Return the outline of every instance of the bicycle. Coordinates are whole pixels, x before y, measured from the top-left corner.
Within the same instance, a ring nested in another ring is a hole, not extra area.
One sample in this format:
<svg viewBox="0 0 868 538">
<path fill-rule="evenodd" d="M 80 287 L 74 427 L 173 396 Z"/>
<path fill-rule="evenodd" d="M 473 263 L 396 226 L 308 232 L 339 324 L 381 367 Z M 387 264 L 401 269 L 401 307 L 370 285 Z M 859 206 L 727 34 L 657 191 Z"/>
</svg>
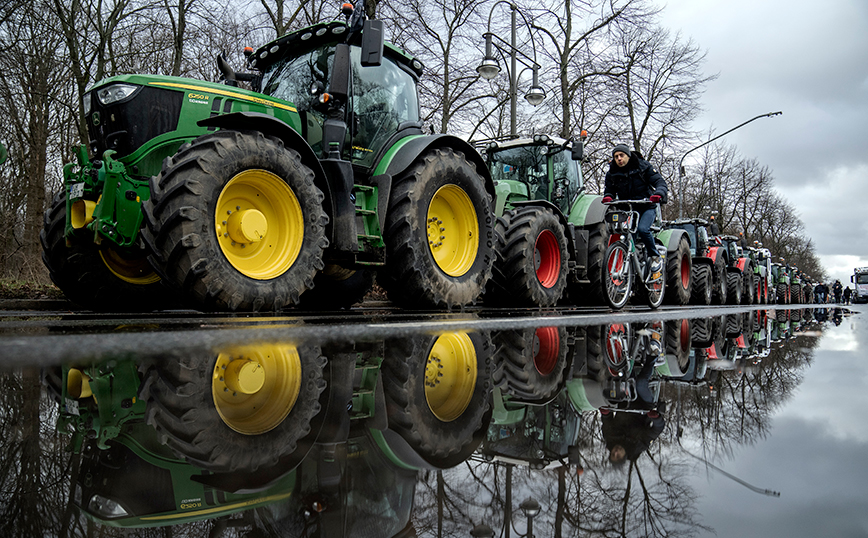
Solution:
<svg viewBox="0 0 868 538">
<path fill-rule="evenodd" d="M 633 205 L 653 203 L 648 200 L 615 200 L 604 204 L 614 208 L 606 212 L 605 220 L 609 233 L 609 243 L 604 256 L 605 263 L 603 267 L 603 293 L 609 306 L 616 310 L 622 310 L 634 292 L 641 296 L 651 309 L 657 309 L 663 302 L 665 291 L 665 262 L 646 275 L 647 263 L 649 259 L 643 244 L 635 242 L 633 235 L 638 227 L 639 213 L 633 209 Z M 639 280 L 642 284 L 633 289 L 635 280 Z"/>
</svg>

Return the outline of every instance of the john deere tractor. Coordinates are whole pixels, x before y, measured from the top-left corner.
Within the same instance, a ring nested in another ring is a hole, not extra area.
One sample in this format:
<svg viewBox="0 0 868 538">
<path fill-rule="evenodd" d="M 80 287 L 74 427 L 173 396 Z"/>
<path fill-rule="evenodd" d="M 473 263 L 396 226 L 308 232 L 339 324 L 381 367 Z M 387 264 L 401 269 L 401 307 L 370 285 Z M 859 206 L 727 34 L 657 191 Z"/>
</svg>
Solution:
<svg viewBox="0 0 868 538">
<path fill-rule="evenodd" d="M 236 73 L 221 56 L 218 60 L 224 84 L 155 75 L 121 75 L 97 82 L 82 98 L 90 142 L 77 150 L 76 161 L 64 167 L 64 186 L 47 213 L 42 238 L 44 260 L 55 283 L 72 300 L 94 310 L 141 310 L 165 307 L 176 302 L 202 310 L 267 311 L 301 303 L 316 307 L 343 307 L 354 303 L 367 291 L 375 272 L 395 303 L 416 307 L 447 308 L 473 303 L 486 285 L 494 259 L 493 183 L 481 156 L 465 141 L 450 135 L 423 135 L 417 89 L 422 63 L 383 40 L 383 21 L 366 20 L 345 3 L 341 18 L 287 34 L 247 54 L 248 73 Z"/>
</svg>

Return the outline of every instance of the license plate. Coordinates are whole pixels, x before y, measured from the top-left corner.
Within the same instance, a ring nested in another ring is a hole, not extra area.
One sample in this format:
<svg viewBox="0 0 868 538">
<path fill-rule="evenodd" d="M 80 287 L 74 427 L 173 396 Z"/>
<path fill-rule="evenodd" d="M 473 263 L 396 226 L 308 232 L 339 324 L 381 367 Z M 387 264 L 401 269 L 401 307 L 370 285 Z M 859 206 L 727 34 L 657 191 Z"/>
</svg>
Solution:
<svg viewBox="0 0 868 538">
<path fill-rule="evenodd" d="M 80 183 L 76 184 L 73 184 L 70 186 L 69 195 L 70 198 L 82 198 L 84 191 L 84 183 Z"/>
</svg>

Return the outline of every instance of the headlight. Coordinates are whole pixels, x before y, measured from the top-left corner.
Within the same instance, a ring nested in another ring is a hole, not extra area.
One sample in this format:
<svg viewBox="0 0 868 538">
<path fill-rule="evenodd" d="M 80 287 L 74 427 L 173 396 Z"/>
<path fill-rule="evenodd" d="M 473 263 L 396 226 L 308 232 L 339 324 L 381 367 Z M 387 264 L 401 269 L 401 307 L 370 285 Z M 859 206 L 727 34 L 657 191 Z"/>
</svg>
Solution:
<svg viewBox="0 0 868 538">
<path fill-rule="evenodd" d="M 113 500 L 99 495 L 94 495 L 90 500 L 88 507 L 90 511 L 102 517 L 109 518 L 117 518 L 130 515 L 120 504 Z"/>
<path fill-rule="evenodd" d="M 92 107 L 91 99 L 92 97 L 90 92 L 84 94 L 82 101 L 83 101 L 83 105 L 84 113 L 85 117 L 89 116 L 91 111 Z"/>
<path fill-rule="evenodd" d="M 126 84 L 114 84 L 97 90 L 96 89 L 98 98 L 103 105 L 108 105 L 124 99 L 132 95 L 135 91 L 139 89 L 139 86 Z"/>
</svg>

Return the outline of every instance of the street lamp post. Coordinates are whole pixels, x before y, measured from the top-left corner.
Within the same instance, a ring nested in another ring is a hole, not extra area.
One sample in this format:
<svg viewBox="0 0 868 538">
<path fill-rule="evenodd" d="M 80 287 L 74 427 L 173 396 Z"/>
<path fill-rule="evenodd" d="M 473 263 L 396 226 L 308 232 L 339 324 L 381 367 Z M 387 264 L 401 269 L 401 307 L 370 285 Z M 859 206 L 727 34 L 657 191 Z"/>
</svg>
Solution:
<svg viewBox="0 0 868 538">
<path fill-rule="evenodd" d="M 505 0 L 501 0 L 493 5 L 489 13 L 487 31 L 483 36 L 485 40 L 485 55 L 482 62 L 477 68 L 479 75 L 488 80 L 492 80 L 499 73 L 500 68 L 493 52 L 493 47 L 503 54 L 503 48 L 507 48 L 510 58 L 509 85 L 510 113 L 510 134 L 514 137 L 516 132 L 518 67 L 518 62 L 532 70 L 533 76 L 532 86 L 524 97 L 531 105 L 538 106 L 545 98 L 545 92 L 539 85 L 538 76 L 539 66 L 536 61 L 536 52 L 532 34 L 530 35 L 534 58 L 531 59 L 517 48 L 517 31 L 516 16 L 519 11 L 517 6 Z M 511 11 L 511 24 L 510 43 L 506 42 L 498 36 L 490 32 L 491 18 L 494 9 L 501 3 L 509 4 Z M 525 18 L 524 23 L 530 31 L 530 26 Z M 519 59 L 519 55 L 525 59 Z M 524 60 L 532 64 L 528 65 Z"/>
<path fill-rule="evenodd" d="M 534 499 L 529 497 L 520 504 L 520 508 L 527 518 L 527 525 L 526 538 L 533 538 L 533 518 L 538 515 L 541 509 L 539 503 Z"/>
<path fill-rule="evenodd" d="M 782 114 L 782 111 L 777 111 L 759 115 L 750 119 L 707 141 L 689 150 L 683 154 L 679 162 L 679 218 L 683 218 L 684 183 L 683 185 L 685 172 L 683 164 L 684 158 L 690 153 L 705 146 L 718 139 L 760 118 L 767 117 L 773 117 Z"/>
</svg>

